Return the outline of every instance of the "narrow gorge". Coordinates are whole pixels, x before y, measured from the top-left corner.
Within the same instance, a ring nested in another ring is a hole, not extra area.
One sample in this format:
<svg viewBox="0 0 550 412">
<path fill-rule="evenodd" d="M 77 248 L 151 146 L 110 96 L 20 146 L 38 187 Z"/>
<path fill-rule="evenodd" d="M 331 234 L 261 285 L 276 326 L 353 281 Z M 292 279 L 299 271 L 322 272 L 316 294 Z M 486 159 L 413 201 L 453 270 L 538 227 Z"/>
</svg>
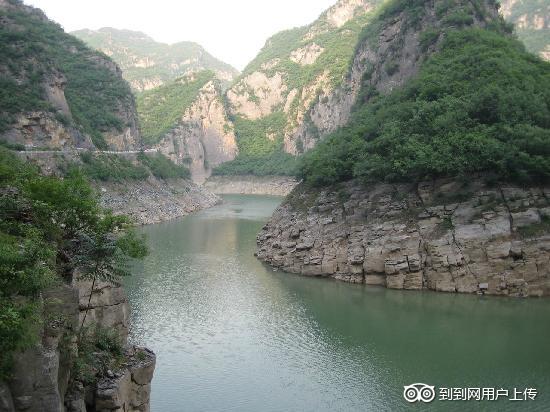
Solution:
<svg viewBox="0 0 550 412">
<path fill-rule="evenodd" d="M 288 3 L 234 4 L 118 3 L 96 15 L 99 6 L 85 0 L 63 8 L 40 0 L 0 0 L 0 412 L 53 412 L 304 411 L 408 410 L 408 405 L 447 410 L 449 400 L 491 411 L 548 410 L 550 258 L 550 2 L 541 0 L 335 0 L 324 6 L 309 0 L 291 10 Z M 268 36 L 255 26 L 282 27 L 301 21 L 312 22 Z M 258 38 L 265 44 L 246 65 L 238 61 Z M 420 390 L 412 401 L 406 395 L 413 385 L 424 385 L 434 396 L 428 400 Z M 225 44 L 240 37 L 226 55 L 235 67 L 215 57 Z M 484 399 L 491 388 L 505 399 Z M 269 17 L 269 7 L 289 10 Z M 106 27 L 112 20 L 129 29 Z"/>
</svg>

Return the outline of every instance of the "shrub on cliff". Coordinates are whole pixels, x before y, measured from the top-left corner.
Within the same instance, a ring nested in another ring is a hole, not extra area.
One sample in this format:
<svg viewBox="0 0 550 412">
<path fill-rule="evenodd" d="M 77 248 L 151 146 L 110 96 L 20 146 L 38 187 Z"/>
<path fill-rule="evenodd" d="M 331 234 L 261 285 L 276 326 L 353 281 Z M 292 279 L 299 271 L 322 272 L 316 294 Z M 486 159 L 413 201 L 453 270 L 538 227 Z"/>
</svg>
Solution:
<svg viewBox="0 0 550 412">
<path fill-rule="evenodd" d="M 467 175 L 473 172 L 492 171 L 502 179 L 526 182 L 548 181 L 550 177 L 550 64 L 528 53 L 518 41 L 496 32 L 481 29 L 449 30 L 439 50 L 422 65 L 419 75 L 405 86 L 386 95 L 374 97 L 356 110 L 349 125 L 335 133 L 306 155 L 301 166 L 301 173 L 306 181 L 318 185 L 335 183 L 357 177 L 370 181 L 403 181 L 446 176 Z"/>
<path fill-rule="evenodd" d="M 125 264 L 127 257 L 142 257 L 146 251 L 142 238 L 135 236 L 126 217 L 116 217 L 100 208 L 96 195 L 85 179 L 76 173 L 63 179 L 39 175 L 36 169 L 21 161 L 6 149 L 0 148 L 0 381 L 8 377 L 13 353 L 31 346 L 38 338 L 41 324 L 40 295 L 43 289 L 56 283 L 71 279 L 74 270 L 77 266 L 86 276 L 108 280 L 127 273 Z"/>
<path fill-rule="evenodd" d="M 138 156 L 138 160 L 149 169 L 154 176 L 161 179 L 176 178 L 190 178 L 190 172 L 188 168 L 181 165 L 177 165 L 161 153 L 156 153 L 152 155 L 147 155 L 141 152 Z"/>
</svg>

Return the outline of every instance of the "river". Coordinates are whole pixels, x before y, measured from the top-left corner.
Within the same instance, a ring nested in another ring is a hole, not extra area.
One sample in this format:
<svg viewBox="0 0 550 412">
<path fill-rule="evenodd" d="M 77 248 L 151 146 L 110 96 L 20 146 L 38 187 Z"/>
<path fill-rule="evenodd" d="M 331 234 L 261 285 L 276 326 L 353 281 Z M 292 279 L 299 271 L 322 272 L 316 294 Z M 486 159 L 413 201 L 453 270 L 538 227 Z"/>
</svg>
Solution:
<svg viewBox="0 0 550 412">
<path fill-rule="evenodd" d="M 149 347 L 157 353 L 157 365 L 153 382 L 151 408 L 152 412 L 207 411 L 395 411 L 410 408 L 416 410 L 550 410 L 550 299 L 520 299 L 391 290 L 275 272 L 254 259 L 255 237 L 281 199 L 261 196 L 226 196 L 222 205 L 176 221 L 144 227 L 152 253 L 134 268 L 134 275 L 125 281 L 132 310 L 130 339 L 134 343 Z M 539 392 L 535 400 L 512 401 L 502 395 L 499 401 L 445 401 L 436 399 L 430 404 L 409 404 L 403 400 L 403 386 L 419 382 L 442 388 L 504 388 L 513 398 L 513 389 L 533 388 Z"/>
</svg>

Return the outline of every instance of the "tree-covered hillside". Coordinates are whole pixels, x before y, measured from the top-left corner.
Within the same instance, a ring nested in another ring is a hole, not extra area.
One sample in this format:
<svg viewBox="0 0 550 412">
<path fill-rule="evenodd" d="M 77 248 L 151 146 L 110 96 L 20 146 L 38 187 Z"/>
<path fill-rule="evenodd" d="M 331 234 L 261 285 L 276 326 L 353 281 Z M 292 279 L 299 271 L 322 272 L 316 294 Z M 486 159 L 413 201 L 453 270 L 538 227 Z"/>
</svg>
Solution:
<svg viewBox="0 0 550 412">
<path fill-rule="evenodd" d="M 437 32 L 427 30 L 419 34 L 428 47 L 433 44 L 436 50 L 422 65 L 419 74 L 403 87 L 384 95 L 371 91 L 368 80 L 364 84 L 366 100 L 357 107 L 349 125 L 336 132 L 304 157 L 300 172 L 305 180 L 313 184 L 323 185 L 356 178 L 372 181 L 407 181 L 444 176 L 467 176 L 475 172 L 491 172 L 495 178 L 525 182 L 542 181 L 548 182 L 550 178 L 550 64 L 527 52 L 522 44 L 510 35 L 511 27 L 496 21 L 486 29 L 469 28 L 467 24 L 456 25 L 459 16 L 462 22 L 473 21 L 474 16 L 482 10 L 465 5 L 462 15 L 447 19 L 448 24 Z M 393 0 L 379 18 L 384 20 L 404 11 L 410 20 L 423 8 L 418 1 Z M 443 7 L 449 0 L 438 0 L 435 5 Z"/>
<path fill-rule="evenodd" d="M 134 100 L 128 85 L 120 76 L 115 64 L 104 55 L 92 50 L 79 40 L 65 33 L 61 27 L 48 19 L 40 10 L 25 6 L 19 0 L 8 0 L 5 6 L 0 7 L 0 134 L 8 129 L 19 113 L 34 111 L 52 112 L 61 123 L 68 126 L 72 125 L 81 131 L 91 136 L 96 146 L 102 148 L 108 147 L 102 132 L 120 131 L 127 126 L 125 116 L 120 116 L 119 112 L 132 112 L 134 105 Z M 70 113 L 65 113 L 52 103 L 52 99 L 48 98 L 46 88 L 56 82 L 65 82 L 64 92 Z"/>
<path fill-rule="evenodd" d="M 138 92 L 151 89 L 170 82 L 183 75 L 204 70 L 212 70 L 221 81 L 230 82 L 238 73 L 236 69 L 212 56 L 198 44 L 191 42 L 182 42 L 171 45 L 157 42 L 143 33 L 129 30 L 120 30 L 112 28 L 103 28 L 96 31 L 84 29 L 70 33 L 82 40 L 91 47 L 107 54 L 120 65 L 125 78 L 131 85 L 134 90 Z"/>
</svg>

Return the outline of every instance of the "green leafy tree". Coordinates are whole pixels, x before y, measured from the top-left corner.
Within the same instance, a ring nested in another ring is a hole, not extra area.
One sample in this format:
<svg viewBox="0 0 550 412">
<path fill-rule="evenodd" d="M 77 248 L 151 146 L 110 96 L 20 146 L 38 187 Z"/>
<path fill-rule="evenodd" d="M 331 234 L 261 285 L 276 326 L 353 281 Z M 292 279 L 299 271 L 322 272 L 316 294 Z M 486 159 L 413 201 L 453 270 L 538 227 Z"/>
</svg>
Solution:
<svg viewBox="0 0 550 412">
<path fill-rule="evenodd" d="M 8 377 L 14 352 L 23 350 L 33 345 L 37 340 L 41 323 L 40 294 L 45 288 L 64 281 L 70 281 L 76 271 L 89 279 L 113 281 L 129 272 L 125 265 L 129 258 L 141 258 L 146 252 L 144 241 L 133 230 L 127 218 L 114 216 L 100 207 L 95 192 L 81 174 L 71 174 L 63 179 L 50 176 L 41 176 L 37 169 L 21 161 L 8 150 L 0 147 L 0 380 Z"/>
</svg>

